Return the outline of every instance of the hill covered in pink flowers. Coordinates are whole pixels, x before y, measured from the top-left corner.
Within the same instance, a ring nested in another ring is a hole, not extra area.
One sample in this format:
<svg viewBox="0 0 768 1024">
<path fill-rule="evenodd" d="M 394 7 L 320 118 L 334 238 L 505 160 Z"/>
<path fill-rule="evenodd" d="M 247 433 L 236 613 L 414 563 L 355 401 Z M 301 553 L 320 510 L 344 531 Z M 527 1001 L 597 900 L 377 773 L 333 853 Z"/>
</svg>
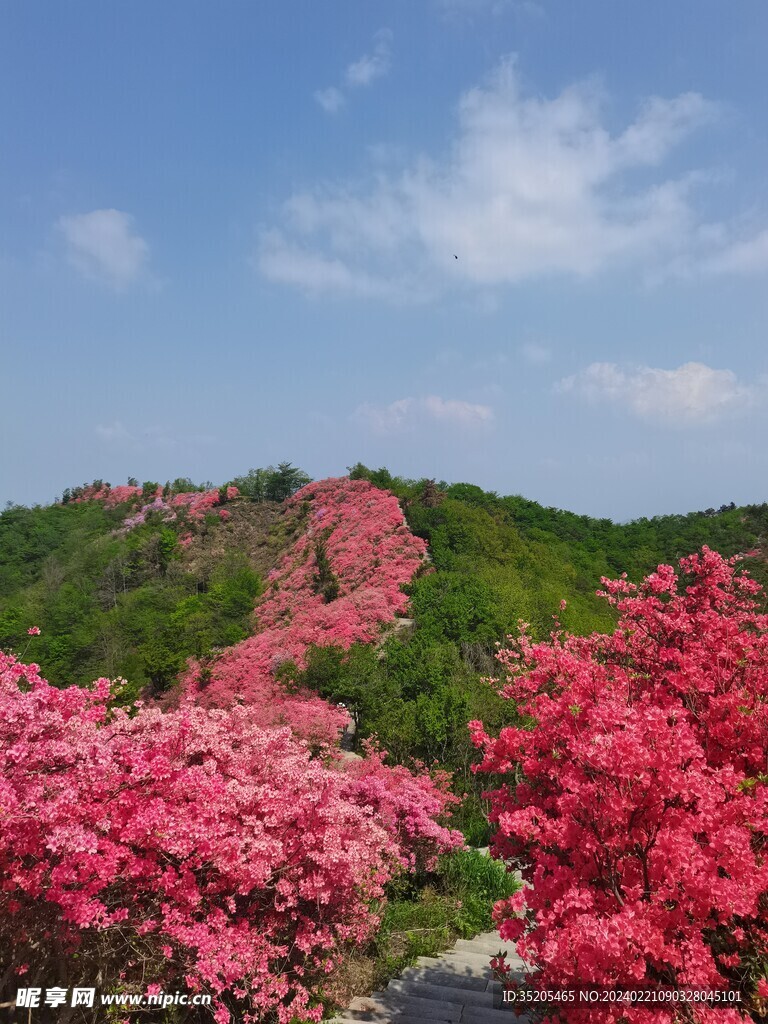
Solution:
<svg viewBox="0 0 768 1024">
<path fill-rule="evenodd" d="M 25 983 L 87 981 L 94 972 L 119 987 L 183 988 L 212 994 L 215 1021 L 317 1019 L 323 1010 L 317 995 L 353 944 L 368 939 L 378 924 L 388 882 L 405 873 L 435 869 L 438 855 L 463 846 L 463 836 L 445 825 L 455 802 L 448 773 L 386 764 L 384 754 L 370 744 L 353 760 L 341 759 L 335 746 L 349 713 L 310 692 L 282 684 L 278 670 L 288 661 L 300 669 L 310 646 L 371 644 L 407 605 L 403 588 L 422 567 L 426 545 L 409 531 L 397 498 L 365 481 L 338 478 L 307 485 L 285 503 L 272 531 L 281 553 L 254 608 L 252 635 L 203 660 L 193 660 L 164 698 L 124 702 L 125 683 L 102 678 L 92 686 L 51 687 L 34 664 L 0 652 L 0 706 L 6 726 L 0 753 L 0 870 L 4 876 L 0 966 L 24 976 Z M 123 541 L 155 523 L 169 542 L 180 535 L 183 559 L 206 530 L 206 514 L 216 509 L 221 529 L 227 525 L 223 505 L 238 498 L 236 487 L 171 495 L 102 487 L 76 496 L 75 504 L 97 504 L 121 514 L 113 533 Z M 51 943 L 75 965 L 60 979 L 48 949 Z M 27 630 L 27 647 L 46 633 L 34 625 Z M 137 950 L 126 963 L 122 950 Z"/>
<path fill-rule="evenodd" d="M 282 528 L 292 540 L 279 565 L 269 574 L 268 588 L 256 606 L 257 633 L 226 651 L 210 666 L 194 665 L 183 678 L 182 691 L 206 706 L 229 706 L 237 700 L 251 705 L 263 724 L 284 720 L 304 735 L 330 740 L 348 716 L 307 694 L 286 694 L 274 675 L 287 660 L 303 668 L 306 650 L 312 645 L 348 648 L 354 643 L 369 643 L 377 639 L 383 626 L 405 611 L 408 601 L 401 587 L 411 581 L 422 565 L 427 545 L 409 531 L 396 497 L 364 481 L 336 478 L 310 484 L 295 494 L 286 504 Z"/>
</svg>

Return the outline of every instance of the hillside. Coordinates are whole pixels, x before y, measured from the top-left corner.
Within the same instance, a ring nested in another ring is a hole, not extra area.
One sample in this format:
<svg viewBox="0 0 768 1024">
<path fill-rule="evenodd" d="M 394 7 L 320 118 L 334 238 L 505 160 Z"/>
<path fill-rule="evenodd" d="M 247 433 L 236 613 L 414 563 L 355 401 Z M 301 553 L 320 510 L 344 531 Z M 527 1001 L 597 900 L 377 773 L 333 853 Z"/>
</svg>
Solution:
<svg viewBox="0 0 768 1024">
<path fill-rule="evenodd" d="M 304 474 L 280 487 L 264 487 L 268 469 L 239 478 L 239 495 L 221 504 L 219 489 L 202 490 L 185 480 L 163 489 L 174 505 L 172 517 L 149 501 L 141 522 L 125 525 L 143 504 L 139 487 L 112 488 L 110 500 L 97 497 L 100 484 L 65 494 L 66 501 L 32 508 L 13 506 L 0 513 L 0 648 L 16 647 L 30 623 L 42 627 L 34 655 L 50 680 L 83 683 L 99 675 L 127 677 L 136 691 L 149 684 L 158 691 L 168 687 L 189 656 L 200 657 L 244 639 L 252 630 L 252 605 L 286 549 L 280 501 L 308 479 Z M 569 603 L 561 621 L 578 634 L 609 627 L 611 611 L 594 596 L 602 575 L 638 578 L 661 562 L 672 561 L 707 544 L 725 555 L 760 549 L 768 535 L 768 504 L 723 508 L 617 524 L 542 506 L 519 496 L 500 497 L 472 485 L 409 481 L 359 466 L 351 472 L 397 494 L 413 533 L 427 541 L 435 573 L 418 580 L 411 591 L 418 636 L 443 641 L 485 670 L 491 646 L 522 618 L 543 636 L 562 597 Z M 763 557 L 748 558 L 751 573 L 763 582 L 768 576 Z"/>
<path fill-rule="evenodd" d="M 357 743 L 375 734 L 396 761 L 438 761 L 455 772 L 459 791 L 477 789 L 470 767 L 476 759 L 465 726 L 471 718 L 501 723 L 504 708 L 481 679 L 495 672 L 494 646 L 523 619 L 536 637 L 547 636 L 556 611 L 565 629 L 580 635 L 611 629 L 616 613 L 595 594 L 602 576 L 638 579 L 661 563 L 669 563 L 707 544 L 724 555 L 745 553 L 750 572 L 763 583 L 768 577 L 762 551 L 768 531 L 768 505 L 734 506 L 617 524 L 542 506 L 518 496 L 501 497 L 470 484 L 407 480 L 357 465 L 349 477 L 396 496 L 412 533 L 426 543 L 429 562 L 406 587 L 413 627 L 380 631 L 387 615 L 370 604 L 357 614 L 364 629 L 348 625 L 345 601 L 335 601 L 339 553 L 306 541 L 307 501 L 299 511 L 287 499 L 310 478 L 286 463 L 277 469 L 253 470 L 226 486 L 201 488 L 188 481 L 109 488 L 100 482 L 67 493 L 64 501 L 43 507 L 7 509 L 0 517 L 0 649 L 25 650 L 29 625 L 42 629 L 29 653 L 53 684 L 84 683 L 99 676 L 126 678 L 122 699 L 177 693 L 175 681 L 193 658 L 198 687 L 201 676 L 224 704 L 244 685 L 241 665 L 262 663 L 283 687 L 305 689 L 348 707 L 357 720 Z M 274 633 L 279 603 L 290 620 L 297 608 L 325 605 L 331 618 L 309 619 L 298 648 L 293 633 Z M 363 529 L 367 516 L 351 501 L 335 506 L 324 537 Z M 298 542 L 300 560 L 309 557 L 320 579 L 300 581 L 282 566 Z M 468 802 L 462 812 L 467 833 L 482 841 L 487 829 Z M 382 550 L 370 565 L 386 566 L 391 568 L 392 551 Z"/>
<path fill-rule="evenodd" d="M 593 671 L 603 672 L 602 652 L 614 642 L 621 674 L 628 616 L 596 592 L 602 577 L 641 576 L 703 545 L 744 556 L 749 571 L 762 582 L 768 506 L 733 507 L 621 524 L 593 520 L 464 484 L 406 480 L 358 465 L 345 477 L 316 481 L 286 464 L 221 485 L 91 483 L 47 507 L 7 509 L 0 517 L 0 696 L 6 728 L 3 769 L 10 807 L 0 857 L 17 882 L 0 935 L 11 959 L 0 963 L 8 978 L 14 961 L 32 963 L 31 983 L 50 976 L 45 937 L 53 930 L 66 948 L 78 948 L 77 978 L 122 971 L 122 929 L 141 939 L 143 952 L 118 983 L 133 992 L 151 978 L 170 987 L 180 979 L 215 995 L 218 1020 L 250 1020 L 243 1005 L 267 1007 L 266 1020 L 287 1023 L 379 987 L 403 966 L 490 927 L 494 900 L 514 901 L 519 882 L 505 868 L 462 846 L 486 847 L 505 801 L 505 773 L 519 768 L 503 744 L 535 734 L 525 700 L 489 687 L 486 677 L 498 672 L 495 654 L 519 619 L 530 624 L 529 658 L 565 658 L 560 675 L 569 681 L 569 658 L 594 650 Z M 734 572 L 712 549 L 706 559 L 707 584 L 675 597 L 673 570 L 648 578 L 672 608 L 665 658 L 693 635 L 704 687 L 711 687 L 710 642 L 677 627 L 682 606 L 729 643 L 709 605 L 730 600 L 717 584 Z M 655 606 L 643 597 L 637 614 L 654 616 L 634 639 L 640 680 L 689 678 L 659 668 L 658 645 L 643 646 L 658 622 Z M 581 713 L 593 685 L 565 706 L 552 735 L 581 734 Z M 731 736 L 731 720 L 760 731 L 735 689 L 716 726 Z M 548 638 L 556 621 L 563 624 L 571 650 Z M 354 722 L 353 750 L 339 750 L 339 737 Z M 84 849 L 90 873 L 85 887 L 66 882 L 81 875 Z M 500 757 L 488 756 L 492 736 L 499 736 Z M 544 753 L 560 756 L 550 739 Z"/>
</svg>

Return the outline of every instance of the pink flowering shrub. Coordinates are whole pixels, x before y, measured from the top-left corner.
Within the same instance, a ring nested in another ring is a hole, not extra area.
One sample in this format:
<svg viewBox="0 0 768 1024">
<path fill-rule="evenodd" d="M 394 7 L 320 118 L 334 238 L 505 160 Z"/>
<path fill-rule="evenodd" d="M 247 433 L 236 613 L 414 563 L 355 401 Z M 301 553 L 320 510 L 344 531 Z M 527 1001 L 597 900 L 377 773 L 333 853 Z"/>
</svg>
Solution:
<svg viewBox="0 0 768 1024">
<path fill-rule="evenodd" d="M 637 587 L 622 579 L 604 582 L 604 595 L 621 616 L 613 634 L 573 637 L 556 628 L 548 642 L 533 643 L 525 632 L 497 656 L 506 674 L 501 690 L 535 725 L 504 728 L 496 740 L 486 735 L 480 722 L 471 723 L 475 742 L 485 750 L 481 771 L 509 774 L 511 782 L 492 793 L 493 852 L 518 864 L 530 887 L 497 905 L 495 913 L 502 937 L 517 940 L 520 954 L 535 966 L 534 983 L 551 989 L 580 985 L 740 990 L 745 1003 L 768 992 L 768 788 L 768 616 L 758 611 L 759 585 L 713 551 L 707 549 L 680 561 L 681 576 L 663 564 Z M 736 1008 L 696 1008 L 609 1004 L 584 1007 L 547 1005 L 549 1021 L 659 1023 L 680 1020 L 732 1022 L 743 1019 Z"/>
<path fill-rule="evenodd" d="M 177 518 L 176 511 L 160 496 L 156 496 L 152 501 L 142 505 L 138 511 L 124 520 L 121 533 L 125 533 L 145 522 L 148 515 L 152 513 L 159 514 L 163 522 L 168 523 L 174 522 Z"/>
<path fill-rule="evenodd" d="M 410 533 L 396 498 L 365 481 L 342 478 L 321 481 L 302 488 L 286 504 L 285 527 L 299 535 L 279 566 L 269 576 L 270 585 L 256 606 L 259 632 L 228 650 L 205 674 L 194 664 L 182 681 L 182 690 L 207 706 L 228 706 L 237 698 L 251 706 L 261 725 L 284 721 L 304 736 L 314 715 L 313 738 L 332 742 L 347 720 L 346 714 L 308 695 L 288 696 L 275 681 L 275 673 L 282 662 L 291 661 L 303 668 L 305 652 L 310 645 L 337 645 L 346 649 L 354 643 L 375 641 L 382 626 L 404 610 L 408 602 L 401 586 L 410 581 L 421 566 L 426 547 L 424 542 Z M 337 584 L 337 597 L 328 601 L 317 585 L 319 541 Z"/>
<path fill-rule="evenodd" d="M 220 502 L 220 496 L 218 488 L 206 491 L 179 493 L 168 498 L 168 504 L 174 509 L 185 508 L 191 520 L 200 521 L 204 518 L 206 513 L 214 509 Z M 228 498 L 230 490 L 235 492 L 231 497 L 236 496 L 237 488 L 228 488 Z"/>
<path fill-rule="evenodd" d="M 110 509 L 124 503 L 134 501 L 143 496 L 143 490 L 140 486 L 129 485 L 111 486 L 107 484 L 90 485 L 76 489 L 76 493 L 69 498 L 69 503 L 79 503 L 87 501 L 103 501 L 106 508 Z M 157 488 L 156 496 L 161 495 L 161 488 Z"/>
<path fill-rule="evenodd" d="M 144 501 L 135 512 L 124 520 L 123 530 L 127 531 L 145 522 L 148 514 L 152 512 L 162 512 L 164 522 L 176 522 L 179 510 L 185 509 L 188 520 L 194 522 L 203 520 L 206 514 L 220 504 L 222 496 L 218 489 L 178 493 L 163 497 L 163 488 L 158 486 L 150 501 Z M 73 503 L 88 501 L 103 501 L 105 508 L 111 509 L 129 502 L 135 504 L 144 497 L 143 488 L 135 485 L 113 486 L 105 484 L 97 486 L 92 484 L 81 489 L 68 500 Z M 224 493 L 227 501 L 239 496 L 239 488 L 229 485 Z M 222 519 L 228 518 L 228 513 L 224 515 L 224 510 L 219 510 L 219 514 Z"/>
<path fill-rule="evenodd" d="M 159 494 L 151 501 L 141 506 L 138 511 L 124 520 L 122 532 L 127 532 L 146 521 L 146 517 L 151 513 L 160 513 L 163 521 L 167 523 L 176 522 L 179 518 L 179 510 L 185 510 L 187 520 L 194 522 L 201 522 L 207 513 L 214 509 L 220 502 L 220 492 L 216 489 L 206 491 L 194 492 L 184 492 L 164 498 Z M 225 509 L 218 509 L 217 513 L 221 519 L 229 519 L 229 512 Z M 226 490 L 228 498 L 235 497 L 238 493 L 237 488 L 230 487 Z"/>
<path fill-rule="evenodd" d="M 29 666 L 0 653 L 0 974 L 24 971 L 25 985 L 98 984 L 106 991 L 180 988 L 213 993 L 215 1020 L 255 1021 L 272 1011 L 283 1024 L 293 1017 L 318 1019 L 322 1013 L 316 994 L 347 948 L 366 939 L 378 922 L 369 905 L 382 897 L 384 884 L 418 855 L 429 858 L 456 845 L 458 837 L 436 823 L 450 802 L 441 780 L 431 783 L 401 769 L 387 770 L 376 756 L 346 772 L 315 757 L 285 729 L 259 729 L 249 706 L 213 710 L 188 704 L 171 713 L 138 705 L 134 712 L 109 706 L 110 681 L 101 678 L 90 688 L 53 689 Z"/>
<path fill-rule="evenodd" d="M 107 493 L 104 496 L 105 506 L 108 508 L 113 508 L 128 501 L 132 501 L 142 496 L 142 488 L 134 485 L 118 485 L 107 489 Z M 156 496 L 160 494 L 160 488 L 157 489 Z"/>
<path fill-rule="evenodd" d="M 373 809 L 376 817 L 396 841 L 401 866 L 409 870 L 434 869 L 438 852 L 465 847 L 460 831 L 449 831 L 439 822 L 451 806 L 460 803 L 460 799 L 450 792 L 451 774 L 439 770 L 428 773 L 422 769 L 415 773 L 402 765 L 387 766 L 384 761 L 387 752 L 378 750 L 369 742 L 366 746 L 364 758 L 347 762 L 344 766 L 346 779 L 343 789 L 345 796 L 357 804 Z"/>
</svg>

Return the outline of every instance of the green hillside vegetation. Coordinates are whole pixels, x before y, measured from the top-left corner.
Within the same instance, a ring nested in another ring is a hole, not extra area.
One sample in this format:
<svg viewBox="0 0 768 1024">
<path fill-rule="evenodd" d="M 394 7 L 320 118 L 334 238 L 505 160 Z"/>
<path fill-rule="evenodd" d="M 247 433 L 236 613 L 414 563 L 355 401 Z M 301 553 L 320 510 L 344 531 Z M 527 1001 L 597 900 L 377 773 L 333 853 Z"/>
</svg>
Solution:
<svg viewBox="0 0 768 1024">
<path fill-rule="evenodd" d="M 358 743 L 375 735 L 396 761 L 438 762 L 455 773 L 457 791 L 471 794 L 461 813 L 468 837 L 482 845 L 486 834 L 466 722 L 475 718 L 500 727 L 509 711 L 484 680 L 495 672 L 494 648 L 523 618 L 536 638 L 550 632 L 555 612 L 569 632 L 609 631 L 615 618 L 607 603 L 594 595 L 602 577 L 626 573 L 636 581 L 657 566 L 708 545 L 726 555 L 762 548 L 768 535 L 768 505 L 734 506 L 618 524 L 540 505 L 519 496 L 502 497 L 470 484 L 407 480 L 357 464 L 349 474 L 393 491 L 400 499 L 410 528 L 429 543 L 431 566 L 410 585 L 412 624 L 397 623 L 379 645 L 312 649 L 304 672 L 289 663 L 280 668 L 285 680 L 308 685 L 332 701 L 343 701 L 356 716 Z M 228 521 L 212 513 L 193 525 L 183 515 L 170 526 L 157 513 L 125 535 L 118 532 L 129 507 L 106 509 L 100 501 L 73 501 L 29 509 L 13 505 L 0 515 L 0 647 L 23 652 L 29 625 L 42 627 L 34 649 L 43 674 L 57 685 L 86 682 L 100 675 L 127 678 L 126 698 L 165 691 L 190 657 L 205 658 L 245 637 L 253 627 L 252 610 L 267 571 L 278 561 L 284 543 L 277 504 L 309 479 L 303 472 L 284 462 L 278 469 L 254 470 L 234 481 L 243 495 L 228 503 Z M 765 585 L 768 579 L 763 557 L 746 559 L 751 573 Z M 190 480 L 167 485 L 167 494 L 196 488 Z M 178 538 L 191 530 L 194 541 L 184 548 Z"/>
<path fill-rule="evenodd" d="M 262 577 L 274 563 L 280 543 L 269 535 L 279 502 L 308 481 L 306 474 L 287 463 L 252 471 L 241 479 L 246 495 L 227 506 L 230 518 L 224 524 L 215 513 L 194 524 L 181 508 L 176 522 L 167 525 L 159 513 L 149 513 L 146 522 L 123 534 L 119 531 L 130 508 L 124 504 L 108 510 L 101 501 L 77 501 L 85 488 L 68 489 L 59 503 L 31 508 L 10 505 L 0 516 L 0 649 L 24 651 L 27 628 L 33 624 L 42 627 L 33 652 L 44 676 L 56 685 L 82 684 L 100 676 L 127 678 L 124 700 L 132 699 L 145 690 L 155 695 L 169 687 L 189 657 L 207 658 L 217 649 L 236 643 L 251 633 L 253 604 L 263 588 Z M 211 488 L 182 478 L 164 486 L 166 496 Z M 190 531 L 194 540 L 186 551 L 178 539 Z M 143 490 L 148 497 L 158 485 L 147 482 Z"/>
</svg>

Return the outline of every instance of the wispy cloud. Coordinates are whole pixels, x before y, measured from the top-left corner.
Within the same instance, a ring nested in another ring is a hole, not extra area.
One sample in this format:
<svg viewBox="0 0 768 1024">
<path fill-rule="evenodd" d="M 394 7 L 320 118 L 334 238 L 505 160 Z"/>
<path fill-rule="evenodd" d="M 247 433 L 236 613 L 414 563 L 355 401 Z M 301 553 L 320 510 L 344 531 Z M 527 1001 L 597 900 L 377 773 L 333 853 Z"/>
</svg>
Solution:
<svg viewBox="0 0 768 1024">
<path fill-rule="evenodd" d="M 704 261 L 703 268 L 704 272 L 718 274 L 757 275 L 768 275 L 768 228 L 754 236 L 726 243 L 721 250 Z"/>
<path fill-rule="evenodd" d="M 202 434 L 187 434 L 181 435 L 162 425 L 149 425 L 130 430 L 121 420 L 115 420 L 109 423 L 96 425 L 95 430 L 96 435 L 104 444 L 118 448 L 147 451 L 159 449 L 173 449 L 213 443 L 215 439 L 212 435 Z"/>
<path fill-rule="evenodd" d="M 485 83 L 466 92 L 458 103 L 457 128 L 444 156 L 422 157 L 372 169 L 370 181 L 310 187 L 287 198 L 279 224 L 266 236 L 258 264 L 266 277 L 302 287 L 301 275 L 287 269 L 275 240 L 277 231 L 286 249 L 298 245 L 317 259 L 347 266 L 352 282 L 362 274 L 398 295 L 402 281 L 429 298 L 457 285 L 480 291 L 554 274 L 585 278 L 623 268 L 649 275 L 676 264 L 709 273 L 746 272 L 765 265 L 768 233 L 739 235 L 732 224 L 707 224 L 696 208 L 695 191 L 708 176 L 698 168 L 677 176 L 665 176 L 661 166 L 691 133 L 716 119 L 719 109 L 694 91 L 670 98 L 650 97 L 624 127 L 612 132 L 604 121 L 605 93 L 594 81 L 577 82 L 551 98 L 525 93 L 513 58 L 502 60 Z M 345 276 L 338 273 L 336 290 L 345 290 Z"/>
<path fill-rule="evenodd" d="M 98 437 L 104 442 L 109 444 L 126 442 L 133 443 L 137 440 L 135 437 L 120 420 L 116 420 L 108 424 L 100 424 L 96 426 L 95 431 Z"/>
<path fill-rule="evenodd" d="M 670 370 L 643 366 L 623 368 L 614 363 L 597 361 L 578 373 L 562 379 L 555 386 L 556 392 L 575 394 L 594 404 L 608 403 L 625 409 L 633 415 L 642 419 L 680 425 L 693 425 L 711 422 L 753 406 L 761 399 L 764 389 L 742 383 L 731 370 L 713 368 L 699 362 L 690 362 Z"/>
<path fill-rule="evenodd" d="M 374 38 L 374 46 L 371 52 L 365 54 L 348 66 L 345 78 L 348 86 L 354 88 L 367 86 L 377 79 L 383 77 L 389 72 L 391 65 L 391 54 L 392 32 L 386 28 L 377 32 Z"/>
<path fill-rule="evenodd" d="M 265 267 L 269 267 L 271 277 L 289 285 L 295 285 L 311 295 L 342 293 L 355 296 L 392 298 L 397 293 L 393 283 L 350 265 L 338 257 L 313 250 L 291 240 L 281 231 L 273 230 L 262 234 L 259 253 L 255 261 L 257 267 L 263 271 Z"/>
<path fill-rule="evenodd" d="M 552 358 L 552 353 L 550 349 L 537 343 L 526 343 L 521 347 L 520 351 L 524 359 L 529 363 L 533 365 L 541 365 L 550 362 Z"/>
<path fill-rule="evenodd" d="M 434 0 L 437 10 L 446 18 L 450 20 L 468 20 L 478 16 L 490 15 L 497 17 L 506 14 L 536 18 L 544 17 L 545 11 L 544 5 L 533 0 Z"/>
<path fill-rule="evenodd" d="M 343 83 L 340 87 L 333 86 L 315 91 L 314 98 L 326 113 L 333 114 L 340 110 L 345 104 L 350 91 L 368 86 L 378 79 L 387 75 L 391 66 L 391 56 L 392 34 L 389 29 L 381 29 L 374 36 L 372 49 L 348 65 L 345 72 Z"/>
<path fill-rule="evenodd" d="M 329 87 L 325 89 L 318 90 L 313 94 L 316 101 L 326 113 L 335 113 L 345 104 L 345 97 L 342 91 L 335 87 Z"/>
<path fill-rule="evenodd" d="M 139 279 L 147 263 L 149 252 L 148 243 L 133 229 L 133 219 L 130 214 L 113 209 L 100 209 L 87 213 L 60 217 L 56 226 L 64 238 L 69 262 L 88 278 L 99 280 L 118 288 L 123 288 Z"/>
<path fill-rule="evenodd" d="M 434 421 L 466 427 L 476 427 L 490 423 L 493 419 L 493 410 L 487 405 L 477 404 L 455 399 L 447 399 L 433 395 L 419 398 L 410 397 L 399 399 L 385 405 L 379 405 L 364 403 L 357 407 L 353 416 L 356 421 L 379 434 L 391 434 L 407 429 L 415 429 L 421 422 Z"/>
</svg>

